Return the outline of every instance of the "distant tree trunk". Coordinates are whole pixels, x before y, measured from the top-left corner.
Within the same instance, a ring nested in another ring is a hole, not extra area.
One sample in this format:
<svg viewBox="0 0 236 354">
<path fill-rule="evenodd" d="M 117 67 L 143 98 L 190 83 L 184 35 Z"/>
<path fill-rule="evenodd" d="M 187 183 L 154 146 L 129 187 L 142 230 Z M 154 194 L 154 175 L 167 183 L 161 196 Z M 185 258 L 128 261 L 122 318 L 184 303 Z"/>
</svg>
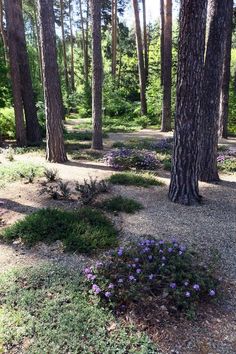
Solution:
<svg viewBox="0 0 236 354">
<path fill-rule="evenodd" d="M 147 29 L 146 12 L 146 0 L 142 0 L 143 8 L 143 40 L 144 56 L 145 70 L 146 80 L 146 84 L 148 80 L 148 66 L 149 62 L 148 53 L 148 46 Z"/>
<path fill-rule="evenodd" d="M 62 43 L 63 55 L 64 69 L 64 73 L 66 88 L 67 93 L 69 93 L 69 86 L 68 69 L 67 61 L 66 46 L 65 37 L 64 20 L 64 7 L 63 0 L 60 0 L 60 13 L 61 27 Z"/>
<path fill-rule="evenodd" d="M 172 0 L 164 0 L 164 26 L 162 27 L 163 35 L 162 33 L 163 39 L 163 49 L 161 50 L 163 57 L 161 62 L 163 66 L 162 70 L 163 90 L 162 118 L 161 131 L 166 132 L 171 130 L 171 100 L 172 78 Z"/>
<path fill-rule="evenodd" d="M 142 38 L 140 22 L 139 11 L 138 0 L 133 0 L 133 5 L 135 20 L 136 44 L 137 46 L 138 68 L 139 70 L 140 94 L 141 104 L 141 114 L 146 116 L 147 112 L 146 91 L 146 79 L 144 63 L 143 50 L 142 42 Z"/>
<path fill-rule="evenodd" d="M 16 38 L 17 44 L 18 60 L 20 72 L 21 80 L 21 87 L 23 103 L 25 115 L 26 125 L 26 129 L 27 143 L 31 145 L 36 145 L 40 144 L 42 140 L 41 135 L 40 128 L 37 116 L 37 110 L 35 102 L 34 94 L 31 76 L 28 56 L 26 42 L 24 24 L 23 16 L 22 11 L 22 4 L 21 0 L 15 0 L 16 12 L 16 17 L 14 23 L 16 30 Z"/>
<path fill-rule="evenodd" d="M 42 55 L 40 41 L 40 35 L 39 22 L 38 18 L 37 9 L 35 3 L 34 4 L 33 8 L 34 10 L 34 20 L 36 28 L 37 39 L 38 55 L 39 62 L 40 68 L 40 75 L 41 81 L 43 84 L 43 76 L 42 59 Z"/>
<path fill-rule="evenodd" d="M 114 80 L 116 76 L 117 52 L 117 0 L 112 0 L 112 76 Z"/>
<path fill-rule="evenodd" d="M 90 0 L 91 6 L 92 28 L 92 76 L 92 107 L 93 127 L 93 131 L 92 148 L 99 150 L 103 149 L 102 126 L 102 93 L 103 71 L 102 57 L 101 40 L 101 0 Z"/>
<path fill-rule="evenodd" d="M 81 0 L 79 0 L 80 19 L 81 23 L 82 37 L 82 45 L 83 53 L 84 59 L 83 57 L 84 63 L 84 70 L 85 82 L 87 86 L 88 84 L 88 57 L 87 46 L 85 34 L 84 23 L 83 15 L 82 6 Z"/>
<path fill-rule="evenodd" d="M 201 201 L 198 185 L 198 132 L 200 113 L 200 99 L 204 66 L 205 37 L 206 29 L 206 13 L 207 1 L 186 0 L 181 2 L 180 19 L 180 31 L 178 55 L 177 95 L 176 116 L 175 125 L 174 148 L 172 161 L 171 180 L 169 192 L 169 197 L 171 201 L 187 205 L 198 203 Z"/>
<path fill-rule="evenodd" d="M 226 0 L 228 3 L 226 23 L 226 31 L 227 31 L 225 39 L 224 51 L 223 74 L 220 101 L 220 106 L 219 129 L 219 137 L 228 138 L 228 122 L 229 100 L 229 96 L 230 74 L 231 50 L 232 41 L 233 19 L 233 0 Z"/>
<path fill-rule="evenodd" d="M 18 53 L 17 43 L 15 22 L 17 17 L 17 4 L 18 0 L 5 0 L 5 5 L 6 21 L 8 44 L 11 79 L 13 97 L 14 111 L 15 115 L 16 131 L 16 140 L 18 146 L 26 146 L 26 133 L 24 121 L 23 106 L 21 90 L 21 79 L 20 70 L 18 62 Z"/>
<path fill-rule="evenodd" d="M 73 32 L 72 15 L 72 4 L 71 0 L 69 0 L 69 13 L 70 31 L 70 36 L 71 54 L 71 70 L 70 68 L 71 74 L 71 87 L 72 91 L 75 91 L 75 83 L 74 76 L 75 78 L 74 69 L 74 37 Z"/>
<path fill-rule="evenodd" d="M 200 131 L 201 135 L 201 143 L 200 174 L 200 180 L 206 182 L 214 182 L 219 181 L 219 177 L 217 167 L 218 128 L 219 118 L 219 112 L 220 94 L 222 82 L 222 72 L 224 57 L 224 47 L 226 32 L 226 15 L 229 4 L 228 1 L 216 0 L 209 0 L 208 8 L 209 12 L 209 31 L 205 61 L 202 96 L 201 103 L 201 127 Z"/>
<path fill-rule="evenodd" d="M 8 57 L 7 40 L 5 31 L 4 27 L 3 12 L 3 4 L 2 0 L 0 0 L 0 32 L 2 39 L 4 50 L 4 55 L 5 63 L 9 62 L 8 61 Z"/>
<path fill-rule="evenodd" d="M 86 72 L 87 76 L 86 77 L 86 87 L 89 87 L 89 0 L 86 0 L 87 5 L 86 18 L 85 38 L 85 45 L 86 43 L 85 50 L 85 54 Z"/>
<path fill-rule="evenodd" d="M 63 105 L 57 61 L 56 43 L 55 22 L 53 7 L 53 0 L 38 0 L 38 8 L 40 28 L 40 37 L 42 56 L 43 70 L 45 106 L 46 118 L 46 157 L 49 161 L 58 163 L 66 161 L 67 159 L 65 151 L 63 136 L 63 126 L 62 122 L 63 118 Z"/>
<path fill-rule="evenodd" d="M 165 24 L 164 9 L 164 0 L 160 0 L 160 47 L 161 65 L 161 86 L 163 86 L 163 79 L 164 61 L 164 28 Z"/>
</svg>

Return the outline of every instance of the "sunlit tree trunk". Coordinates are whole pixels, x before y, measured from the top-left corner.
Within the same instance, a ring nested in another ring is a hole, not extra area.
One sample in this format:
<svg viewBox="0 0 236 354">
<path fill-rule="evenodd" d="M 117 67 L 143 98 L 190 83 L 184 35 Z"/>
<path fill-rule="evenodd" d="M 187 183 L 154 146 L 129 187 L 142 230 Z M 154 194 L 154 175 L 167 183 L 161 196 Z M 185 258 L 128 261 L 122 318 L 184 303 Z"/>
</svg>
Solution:
<svg viewBox="0 0 236 354">
<path fill-rule="evenodd" d="M 63 55 L 64 69 L 64 73 L 66 88 L 68 94 L 69 91 L 69 83 L 68 70 L 67 59 L 66 46 L 65 37 L 64 20 L 64 4 L 63 0 L 60 0 L 60 15 L 61 27 L 62 43 Z"/>
<path fill-rule="evenodd" d="M 74 43 L 73 26 L 73 22 L 72 13 L 73 7 L 72 9 L 72 4 L 71 0 L 69 2 L 69 13 L 70 31 L 70 37 L 71 55 L 71 70 L 70 68 L 71 74 L 71 87 L 72 91 L 75 91 L 75 83 L 74 62 Z"/>
<path fill-rule="evenodd" d="M 117 55 L 117 0 L 112 0 L 112 76 L 114 80 L 116 76 Z"/>
<path fill-rule="evenodd" d="M 87 47 L 86 38 L 84 25 L 84 21 L 82 8 L 82 4 L 81 0 L 79 0 L 80 19 L 81 24 L 82 38 L 83 58 L 84 70 L 85 82 L 87 86 L 88 84 L 88 56 Z"/>
<path fill-rule="evenodd" d="M 146 78 L 146 82 L 147 84 L 148 76 L 148 63 L 149 65 L 148 56 L 148 40 L 147 29 L 146 12 L 146 0 L 142 0 L 143 8 L 143 42 L 144 54 L 145 72 Z"/>
<path fill-rule="evenodd" d="M 180 17 L 180 32 L 178 54 L 177 94 L 176 112 L 174 142 L 174 148 L 172 161 L 171 180 L 169 191 L 169 197 L 171 201 L 182 204 L 189 205 L 201 202 L 198 184 L 198 156 L 199 152 L 198 147 L 198 133 L 200 117 L 200 103 L 204 65 L 205 38 L 206 30 L 206 13 L 207 1 L 186 0 L 181 2 Z"/>
<path fill-rule="evenodd" d="M 3 13 L 3 4 L 2 0 L 0 0 L 0 32 L 2 39 L 4 50 L 4 55 L 5 63 L 9 62 L 8 61 L 8 57 L 7 40 L 4 26 Z"/>
</svg>

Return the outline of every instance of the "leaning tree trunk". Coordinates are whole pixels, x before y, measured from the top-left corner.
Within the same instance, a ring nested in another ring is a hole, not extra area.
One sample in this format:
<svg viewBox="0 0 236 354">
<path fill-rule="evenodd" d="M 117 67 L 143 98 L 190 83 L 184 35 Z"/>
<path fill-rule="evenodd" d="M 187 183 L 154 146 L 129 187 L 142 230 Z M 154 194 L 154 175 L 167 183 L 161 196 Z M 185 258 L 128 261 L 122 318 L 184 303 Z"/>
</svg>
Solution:
<svg viewBox="0 0 236 354">
<path fill-rule="evenodd" d="M 147 112 L 146 91 L 146 79 L 144 62 L 143 51 L 142 38 L 140 22 L 139 11 L 138 0 L 133 0 L 133 5 L 135 20 L 136 44 L 137 46 L 138 68 L 139 70 L 140 94 L 141 104 L 141 114 L 146 116 Z"/>
<path fill-rule="evenodd" d="M 172 0 L 164 0 L 164 7 L 163 11 L 164 23 L 162 24 L 163 38 L 161 42 L 163 46 L 161 50 L 163 57 L 161 60 L 163 67 L 161 70 L 162 71 L 163 93 L 162 114 L 161 131 L 166 132 L 171 130 L 171 100 L 172 78 Z"/>
<path fill-rule="evenodd" d="M 201 140 L 200 175 L 200 180 L 207 182 L 215 182 L 219 181 L 219 177 L 217 167 L 218 128 L 219 118 L 219 112 L 220 94 L 222 82 L 222 72 L 224 57 L 224 47 L 226 32 L 226 15 L 229 5 L 229 1 L 215 0 L 209 0 L 208 8 L 210 21 L 209 24 L 209 32 L 208 37 L 204 72 L 202 97 L 201 102 L 201 124 L 200 128 Z"/>
<path fill-rule="evenodd" d="M 198 132 L 200 112 L 200 98 L 202 87 L 202 83 L 204 64 L 205 36 L 206 30 L 206 11 L 207 1 L 186 0 L 182 1 L 180 13 L 180 30 L 178 60 L 177 95 L 174 146 L 172 162 L 171 179 L 169 194 L 170 200 L 178 203 L 188 205 L 197 203 L 201 201 L 198 185 Z"/>
<path fill-rule="evenodd" d="M 58 163 L 66 161 L 67 159 L 65 151 L 63 136 L 63 126 L 62 122 L 63 118 L 63 107 L 62 98 L 59 75 L 57 60 L 56 44 L 55 21 L 53 7 L 53 0 L 38 0 L 38 9 L 40 25 L 40 36 L 43 67 L 43 74 L 44 94 L 45 102 L 46 124 L 46 157 L 49 161 Z"/>
<path fill-rule="evenodd" d="M 117 52 L 117 0 L 112 0 L 112 76 L 114 80 L 116 76 Z"/>
<path fill-rule="evenodd" d="M 92 29 L 92 109 L 93 129 L 92 148 L 99 150 L 103 149 L 102 126 L 102 93 L 103 71 L 102 57 L 101 38 L 101 6 L 102 0 L 91 0 L 91 7 Z"/>
<path fill-rule="evenodd" d="M 35 102 L 34 94 L 31 76 L 28 56 L 26 42 L 24 24 L 23 16 L 22 11 L 22 1 L 20 0 L 15 1 L 16 11 L 16 17 L 14 23 L 16 30 L 17 49 L 18 53 L 18 60 L 20 72 L 21 80 L 21 87 L 23 103 L 25 115 L 26 127 L 27 143 L 31 145 L 37 145 L 42 142 L 40 128 L 37 116 L 37 110 Z"/>
<path fill-rule="evenodd" d="M 18 54 L 16 30 L 15 23 L 17 15 L 16 7 L 18 0 L 5 0 L 6 25 L 8 42 L 9 58 L 12 88 L 14 109 L 15 116 L 16 130 L 16 140 L 18 146 L 26 146 L 26 133 L 24 121 L 23 106 L 21 91 L 21 79 L 20 70 L 18 62 Z"/>
<path fill-rule="evenodd" d="M 232 41 L 233 19 L 233 0 L 226 0 L 228 4 L 226 23 L 226 29 L 227 31 L 225 39 L 224 51 L 223 74 L 220 101 L 220 106 L 219 129 L 219 137 L 228 138 L 228 122 L 229 100 L 229 96 L 230 74 L 231 50 Z"/>
</svg>

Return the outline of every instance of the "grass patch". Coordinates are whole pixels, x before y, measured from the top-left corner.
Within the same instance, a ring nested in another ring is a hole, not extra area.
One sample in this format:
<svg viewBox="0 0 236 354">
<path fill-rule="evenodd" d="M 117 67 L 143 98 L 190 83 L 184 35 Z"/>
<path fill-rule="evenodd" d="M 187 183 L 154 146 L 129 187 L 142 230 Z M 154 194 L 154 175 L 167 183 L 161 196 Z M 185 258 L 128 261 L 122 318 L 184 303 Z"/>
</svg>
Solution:
<svg viewBox="0 0 236 354">
<path fill-rule="evenodd" d="M 88 130 L 83 130 L 85 131 L 76 131 L 70 132 L 66 131 L 64 134 L 64 137 L 66 142 L 71 141 L 77 142 L 78 141 L 91 141 L 92 139 L 92 131 Z M 103 138 L 106 138 L 108 135 L 105 133 L 103 133 Z"/>
<path fill-rule="evenodd" d="M 89 151 L 85 151 L 81 152 L 79 151 L 72 155 L 72 159 L 75 160 L 83 160 L 94 161 L 98 161 L 103 158 L 103 153 L 102 153 L 98 151 L 92 150 L 87 150 Z"/>
<path fill-rule="evenodd" d="M 50 265 L 33 269 L 26 269 L 15 272 L 10 272 L 0 275 L 0 299 L 1 303 L 0 314 L 0 353 L 25 353 L 32 354 L 45 353 L 56 354 L 79 353 L 83 354 L 102 353 L 106 354 L 115 353 L 143 353 L 154 354 L 159 353 L 147 336 L 137 331 L 134 327 L 119 323 L 109 310 L 103 309 L 98 305 L 96 299 L 88 301 L 88 296 L 83 290 L 80 275 L 68 272 L 61 268 Z"/>
<path fill-rule="evenodd" d="M 113 174 L 109 179 L 109 180 L 112 184 L 123 185 L 127 185 L 125 186 L 131 185 L 133 186 L 144 187 L 146 188 L 152 186 L 160 186 L 164 184 L 158 180 L 155 176 L 149 173 L 145 173 L 141 174 L 142 173 L 128 172 L 125 172 L 121 173 Z"/>
<path fill-rule="evenodd" d="M 123 196 L 117 196 L 110 199 L 103 201 L 99 206 L 104 209 L 110 212 L 124 212 L 130 214 L 134 214 L 135 212 L 140 210 L 143 209 L 143 205 L 138 202 L 132 199 L 121 197 Z"/>
<path fill-rule="evenodd" d="M 69 251 L 75 251 L 83 253 L 91 253 L 96 250 L 105 249 L 116 246 L 117 244 L 117 233 L 112 224 L 100 211 L 90 208 L 84 208 L 74 212 L 63 211 L 58 209 L 42 209 L 25 217 L 25 219 L 19 221 L 3 231 L 2 235 L 3 239 L 10 242 L 19 238 L 27 245 L 32 246 L 41 241 L 48 243 L 52 243 L 58 240 L 62 241 L 66 250 Z"/>
<path fill-rule="evenodd" d="M 158 153 L 157 155 L 163 167 L 163 169 L 167 171 L 171 171 L 171 166 L 172 158 L 171 154 L 167 153 Z"/>
<path fill-rule="evenodd" d="M 0 165 L 0 188 L 5 186 L 6 183 L 15 182 L 13 181 L 21 180 L 23 175 L 24 176 L 28 176 L 33 172 L 35 177 L 38 177 L 43 176 L 44 170 L 43 166 L 40 166 L 32 163 L 18 162 L 13 161 L 13 162 L 6 164 Z"/>
</svg>

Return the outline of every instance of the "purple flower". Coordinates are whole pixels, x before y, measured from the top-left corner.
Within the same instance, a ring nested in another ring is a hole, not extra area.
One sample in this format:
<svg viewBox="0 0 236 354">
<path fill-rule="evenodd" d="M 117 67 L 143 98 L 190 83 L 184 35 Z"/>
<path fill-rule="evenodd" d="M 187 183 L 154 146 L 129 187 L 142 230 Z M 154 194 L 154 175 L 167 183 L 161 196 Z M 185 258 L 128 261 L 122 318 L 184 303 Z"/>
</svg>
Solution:
<svg viewBox="0 0 236 354">
<path fill-rule="evenodd" d="M 92 280 L 92 281 L 96 279 L 96 276 L 92 274 L 87 274 L 87 276 L 86 276 L 88 280 Z"/>
<path fill-rule="evenodd" d="M 92 289 L 93 290 L 95 294 L 99 294 L 101 291 L 101 289 L 99 288 L 100 287 L 95 284 L 93 284 Z"/>
<path fill-rule="evenodd" d="M 179 250 L 183 252 L 186 251 L 186 246 L 182 245 L 180 245 Z"/>
<path fill-rule="evenodd" d="M 163 239 L 162 241 L 161 239 L 159 242 L 159 245 L 163 245 L 164 243 Z"/>
<path fill-rule="evenodd" d="M 150 251 L 150 248 L 149 247 L 145 247 L 143 251 L 145 253 Z"/>
<path fill-rule="evenodd" d="M 110 283 L 108 287 L 108 289 L 113 289 L 114 288 L 114 284 Z"/>
<path fill-rule="evenodd" d="M 189 284 L 188 280 L 187 282 L 186 280 L 184 283 L 185 286 L 188 286 Z"/>
<path fill-rule="evenodd" d="M 91 273 L 92 270 L 91 267 L 89 268 L 85 268 L 84 271 L 85 274 Z"/>
<path fill-rule="evenodd" d="M 175 284 L 177 283 L 172 282 L 174 283 L 170 283 L 170 288 L 175 289 L 177 285 Z"/>
<path fill-rule="evenodd" d="M 188 297 L 192 296 L 191 295 L 191 294 L 188 290 L 186 293 L 185 291 L 185 296 Z"/>
<path fill-rule="evenodd" d="M 162 261 L 165 261 L 166 259 L 166 257 L 164 255 L 162 258 Z"/>
<path fill-rule="evenodd" d="M 136 268 L 136 264 L 132 264 L 132 267 L 135 268 Z"/>
<path fill-rule="evenodd" d="M 117 254 L 119 255 L 117 256 L 122 256 L 123 254 L 123 249 L 121 248 L 119 249 Z"/>
<path fill-rule="evenodd" d="M 123 279 L 121 277 L 119 280 L 118 278 L 118 283 L 123 283 Z"/>
<path fill-rule="evenodd" d="M 105 297 L 109 298 L 110 297 L 112 296 L 112 293 L 110 292 L 105 292 Z"/>
<path fill-rule="evenodd" d="M 213 295 L 214 297 L 216 293 L 215 290 L 210 290 L 209 293 L 209 295 L 213 297 Z"/>
<path fill-rule="evenodd" d="M 134 260 L 136 263 L 139 262 L 139 258 L 135 258 Z"/>
<path fill-rule="evenodd" d="M 162 249 L 160 250 L 159 251 L 160 254 L 164 252 L 163 251 Z"/>
<path fill-rule="evenodd" d="M 173 250 L 174 249 L 170 247 L 169 249 L 168 247 L 168 251 L 170 254 Z"/>
<path fill-rule="evenodd" d="M 149 260 L 152 260 L 153 258 L 152 254 L 151 256 L 150 254 L 148 257 Z"/>
<path fill-rule="evenodd" d="M 199 291 L 200 290 L 200 286 L 198 284 L 194 284 L 193 287 L 194 290 Z"/>
<path fill-rule="evenodd" d="M 129 278 L 130 281 L 136 281 L 136 278 L 134 276 L 130 275 Z"/>
<path fill-rule="evenodd" d="M 154 276 L 155 275 L 151 274 L 149 276 L 149 280 L 153 280 Z"/>
<path fill-rule="evenodd" d="M 179 251 L 178 254 L 181 255 L 184 253 L 181 251 Z"/>
<path fill-rule="evenodd" d="M 138 274 L 142 273 L 141 272 L 141 269 L 137 269 L 136 272 Z"/>
</svg>

